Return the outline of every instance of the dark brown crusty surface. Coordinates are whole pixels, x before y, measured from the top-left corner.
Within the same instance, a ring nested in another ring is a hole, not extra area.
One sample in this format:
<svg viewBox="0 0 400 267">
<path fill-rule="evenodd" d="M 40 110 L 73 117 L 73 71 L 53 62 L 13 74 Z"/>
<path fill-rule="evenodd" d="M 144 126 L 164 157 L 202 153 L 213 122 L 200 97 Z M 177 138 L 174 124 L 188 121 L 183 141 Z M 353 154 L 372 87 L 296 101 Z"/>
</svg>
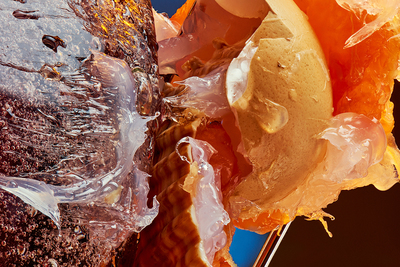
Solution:
<svg viewBox="0 0 400 267">
<path fill-rule="evenodd" d="M 153 114 L 158 110 L 158 90 L 157 55 L 151 7 L 149 0 L 115 1 L 112 7 L 107 3 L 93 0 L 19 1 L 0 0 L 0 21 L 2 25 L 2 37 L 0 41 L 0 154 L 0 175 L 35 179 L 54 185 L 66 185 L 74 181 L 74 177 L 66 178 L 66 174 L 71 173 L 87 178 L 107 172 L 116 166 L 115 142 L 118 137 L 116 108 L 114 104 L 116 99 L 113 89 L 102 83 L 90 68 L 90 49 L 103 51 L 108 55 L 125 60 L 133 70 L 138 67 L 151 85 L 149 91 L 140 91 L 138 104 L 142 113 Z M 61 215 L 61 237 L 56 226 L 50 219 L 23 202 L 19 198 L 0 189 L 0 266 L 104 266 L 112 260 L 118 265 L 118 255 L 125 251 L 121 248 L 114 252 L 104 237 L 98 238 L 93 235 L 88 224 L 78 218 L 88 210 L 78 205 L 60 205 Z M 146 147 L 137 153 L 136 158 L 144 167 L 153 153 Z M 145 102 L 151 100 L 151 109 Z M 137 80 L 137 86 L 141 86 L 141 80 Z"/>
</svg>

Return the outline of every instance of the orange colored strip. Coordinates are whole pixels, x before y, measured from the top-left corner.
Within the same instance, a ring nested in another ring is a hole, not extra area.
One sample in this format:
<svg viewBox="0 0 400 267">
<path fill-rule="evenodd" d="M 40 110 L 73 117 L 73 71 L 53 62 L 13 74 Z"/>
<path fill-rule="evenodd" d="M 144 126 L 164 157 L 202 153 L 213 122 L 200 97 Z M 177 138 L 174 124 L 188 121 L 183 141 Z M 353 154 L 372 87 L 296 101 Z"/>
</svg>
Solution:
<svg viewBox="0 0 400 267">
<path fill-rule="evenodd" d="M 192 9 L 194 5 L 196 2 L 196 0 L 187 0 L 177 11 L 171 18 L 171 20 L 176 22 L 180 24 L 178 25 L 182 25 L 184 21 Z"/>
</svg>

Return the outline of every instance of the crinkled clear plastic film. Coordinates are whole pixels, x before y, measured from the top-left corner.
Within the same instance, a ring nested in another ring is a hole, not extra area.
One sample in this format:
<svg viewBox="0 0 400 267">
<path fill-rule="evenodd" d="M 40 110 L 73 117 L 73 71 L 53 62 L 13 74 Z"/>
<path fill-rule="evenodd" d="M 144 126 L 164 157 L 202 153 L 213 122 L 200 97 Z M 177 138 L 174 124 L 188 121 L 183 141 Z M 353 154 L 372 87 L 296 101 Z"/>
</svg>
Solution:
<svg viewBox="0 0 400 267">
<path fill-rule="evenodd" d="M 176 23 L 175 23 L 167 18 L 164 14 L 161 14 L 157 13 L 153 8 L 153 14 L 155 22 L 154 23 L 156 27 L 155 29 L 157 42 L 170 38 L 178 36 L 180 24 Z"/>
<path fill-rule="evenodd" d="M 6 265 L 65 264 L 72 266 L 84 264 L 92 266 L 111 261 L 110 251 L 116 248 L 134 232 L 138 232 L 152 222 L 158 211 L 158 202 L 154 200 L 150 209 L 147 205 L 147 196 L 149 189 L 147 173 L 153 153 L 151 142 L 159 108 L 159 98 L 154 29 L 150 1 L 130 1 L 122 3 L 111 1 L 0 1 L 0 8 L 2 28 L 0 67 L 0 183 L 1 192 L 0 237 L 4 244 L 0 249 L 0 257 Z M 69 252 L 65 251 L 67 244 L 71 244 Z"/>
</svg>

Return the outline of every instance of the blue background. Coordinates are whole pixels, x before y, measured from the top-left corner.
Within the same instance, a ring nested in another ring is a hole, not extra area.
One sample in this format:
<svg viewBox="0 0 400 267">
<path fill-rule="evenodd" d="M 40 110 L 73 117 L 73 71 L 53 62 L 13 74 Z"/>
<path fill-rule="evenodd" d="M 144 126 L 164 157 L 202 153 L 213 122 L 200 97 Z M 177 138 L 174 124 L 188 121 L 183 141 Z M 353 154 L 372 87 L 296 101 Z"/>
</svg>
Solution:
<svg viewBox="0 0 400 267">
<path fill-rule="evenodd" d="M 152 4 L 154 9 L 160 13 L 163 12 L 165 12 L 171 17 L 176 11 L 185 1 L 181 0 L 152 0 Z"/>
</svg>

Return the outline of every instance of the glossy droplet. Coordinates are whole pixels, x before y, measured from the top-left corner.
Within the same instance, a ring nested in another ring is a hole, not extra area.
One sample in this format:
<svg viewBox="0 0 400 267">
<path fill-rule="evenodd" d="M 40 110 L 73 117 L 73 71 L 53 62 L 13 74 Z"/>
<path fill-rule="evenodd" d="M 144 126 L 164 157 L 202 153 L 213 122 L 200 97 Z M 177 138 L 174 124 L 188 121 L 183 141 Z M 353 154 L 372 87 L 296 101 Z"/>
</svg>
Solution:
<svg viewBox="0 0 400 267">
<path fill-rule="evenodd" d="M 18 188 L 18 184 L 17 183 L 13 181 L 10 181 L 6 183 L 6 186 L 9 188 Z"/>
<path fill-rule="evenodd" d="M 30 11 L 16 10 L 12 13 L 15 18 L 20 19 L 32 19 L 37 20 L 41 17 L 40 16 L 38 13 L 34 13 L 38 11 Z"/>
<path fill-rule="evenodd" d="M 103 186 L 102 182 L 99 180 L 100 181 L 95 181 L 92 183 L 90 185 L 92 189 L 97 190 Z"/>
<path fill-rule="evenodd" d="M 42 40 L 43 44 L 51 49 L 55 52 L 57 52 L 58 45 L 64 48 L 66 48 L 67 47 L 65 43 L 60 37 L 56 36 L 47 35 L 43 35 Z"/>
<path fill-rule="evenodd" d="M 206 162 L 202 162 L 201 164 L 200 162 L 199 169 L 199 173 L 201 173 L 201 171 L 207 171 L 208 170 L 208 166 Z"/>
<path fill-rule="evenodd" d="M 282 129 L 287 123 L 289 119 L 289 115 L 287 110 L 285 107 L 267 99 L 257 99 L 257 101 L 253 101 L 249 102 L 253 116 L 255 116 L 261 128 L 268 133 L 275 133 Z"/>
</svg>

